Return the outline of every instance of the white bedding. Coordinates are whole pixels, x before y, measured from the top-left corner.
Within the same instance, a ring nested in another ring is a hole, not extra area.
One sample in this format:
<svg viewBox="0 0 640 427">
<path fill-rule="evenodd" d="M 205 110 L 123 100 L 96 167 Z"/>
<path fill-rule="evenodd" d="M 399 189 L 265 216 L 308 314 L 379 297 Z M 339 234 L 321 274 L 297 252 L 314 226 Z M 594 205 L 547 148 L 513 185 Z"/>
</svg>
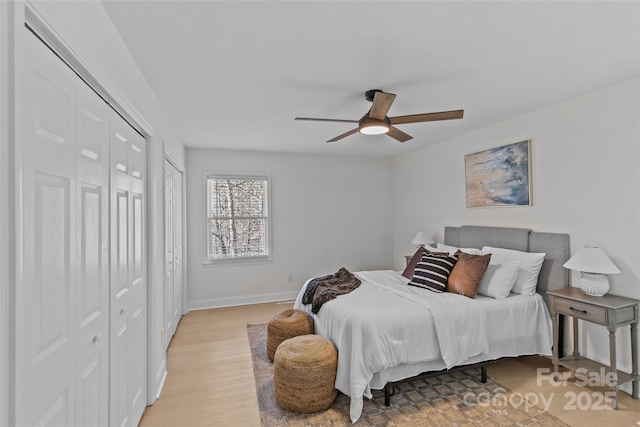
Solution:
<svg viewBox="0 0 640 427">
<path fill-rule="evenodd" d="M 533 296 L 513 295 L 502 300 L 480 297 L 473 299 L 450 293 L 436 293 L 407 285 L 408 280 L 395 271 L 370 271 L 354 273 L 363 283 L 357 289 L 324 304 L 315 318 L 315 332 L 333 341 L 338 349 L 338 369 L 335 388 L 351 397 L 350 417 L 354 423 L 362 413 L 363 397 L 371 398 L 371 389 L 381 389 L 388 381 L 395 381 L 416 375 L 422 372 L 442 369 L 501 357 L 534 354 L 550 355 L 552 342 L 550 318 L 542 298 L 537 294 Z M 304 306 L 301 301 L 306 287 L 306 283 L 293 306 L 311 313 L 311 305 Z"/>
</svg>

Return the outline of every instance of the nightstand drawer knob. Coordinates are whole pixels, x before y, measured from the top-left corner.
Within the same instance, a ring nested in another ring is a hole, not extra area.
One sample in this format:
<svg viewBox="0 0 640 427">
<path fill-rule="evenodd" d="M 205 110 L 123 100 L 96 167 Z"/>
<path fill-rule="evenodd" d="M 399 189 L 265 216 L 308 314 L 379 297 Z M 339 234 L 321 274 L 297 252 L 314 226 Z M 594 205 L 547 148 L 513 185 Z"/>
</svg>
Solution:
<svg viewBox="0 0 640 427">
<path fill-rule="evenodd" d="M 587 310 L 583 310 L 575 309 L 576 308 L 569 306 L 571 307 L 569 307 L 571 311 L 581 313 L 585 315 L 587 314 Z"/>
</svg>

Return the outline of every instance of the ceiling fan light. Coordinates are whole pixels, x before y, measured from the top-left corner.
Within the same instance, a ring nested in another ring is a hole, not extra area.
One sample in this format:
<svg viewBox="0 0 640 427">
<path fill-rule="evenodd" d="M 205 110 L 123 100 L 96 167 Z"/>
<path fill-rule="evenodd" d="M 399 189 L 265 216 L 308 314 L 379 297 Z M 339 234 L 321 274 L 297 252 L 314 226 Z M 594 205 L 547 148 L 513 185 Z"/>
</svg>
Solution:
<svg viewBox="0 0 640 427">
<path fill-rule="evenodd" d="M 382 120 L 370 118 L 367 113 L 359 122 L 359 132 L 363 134 L 370 135 L 374 135 L 383 134 L 388 132 L 390 128 L 390 123 L 388 118 L 386 117 Z"/>
<path fill-rule="evenodd" d="M 372 125 L 364 126 L 359 129 L 360 133 L 368 135 L 375 135 L 387 133 L 389 131 L 389 127 L 385 125 L 373 124 Z"/>
</svg>

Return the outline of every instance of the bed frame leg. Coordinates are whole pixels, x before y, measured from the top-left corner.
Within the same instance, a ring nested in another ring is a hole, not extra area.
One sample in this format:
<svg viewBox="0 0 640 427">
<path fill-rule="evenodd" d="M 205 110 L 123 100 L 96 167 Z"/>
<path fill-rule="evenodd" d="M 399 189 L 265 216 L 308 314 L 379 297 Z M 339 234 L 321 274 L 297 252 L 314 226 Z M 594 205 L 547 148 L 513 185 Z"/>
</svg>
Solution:
<svg viewBox="0 0 640 427">
<path fill-rule="evenodd" d="M 385 406 L 390 406 L 391 389 L 391 385 L 390 383 L 386 383 L 384 388 L 385 402 Z"/>
<path fill-rule="evenodd" d="M 483 383 L 487 383 L 487 368 L 486 366 L 482 366 L 481 369 L 481 382 Z"/>
</svg>

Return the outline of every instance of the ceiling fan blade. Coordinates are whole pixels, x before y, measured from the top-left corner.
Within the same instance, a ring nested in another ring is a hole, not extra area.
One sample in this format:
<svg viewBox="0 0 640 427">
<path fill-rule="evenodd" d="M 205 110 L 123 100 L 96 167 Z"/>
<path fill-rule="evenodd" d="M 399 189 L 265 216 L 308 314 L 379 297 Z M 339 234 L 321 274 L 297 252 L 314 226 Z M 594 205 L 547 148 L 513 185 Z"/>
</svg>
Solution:
<svg viewBox="0 0 640 427">
<path fill-rule="evenodd" d="M 331 142 L 335 142 L 339 140 L 355 133 L 358 132 L 359 128 L 356 128 L 352 130 L 326 141 L 327 143 Z"/>
<path fill-rule="evenodd" d="M 336 119 L 315 118 L 296 117 L 295 120 L 317 121 L 330 122 L 336 122 L 353 123 L 357 123 L 360 121 L 356 120 Z"/>
<path fill-rule="evenodd" d="M 392 125 L 408 123 L 412 123 L 434 121 L 450 120 L 455 119 L 459 119 L 463 118 L 464 110 L 455 110 L 451 111 L 429 113 L 391 117 L 389 119 Z"/>
<path fill-rule="evenodd" d="M 395 127 L 391 126 L 388 130 L 387 135 L 399 141 L 400 142 L 405 142 L 413 138 L 413 137 L 409 135 Z"/>
<path fill-rule="evenodd" d="M 376 92 L 374 96 L 373 103 L 369 112 L 369 117 L 373 119 L 382 120 L 386 117 L 387 113 L 395 99 L 396 95 L 388 93 L 380 92 Z"/>
</svg>

